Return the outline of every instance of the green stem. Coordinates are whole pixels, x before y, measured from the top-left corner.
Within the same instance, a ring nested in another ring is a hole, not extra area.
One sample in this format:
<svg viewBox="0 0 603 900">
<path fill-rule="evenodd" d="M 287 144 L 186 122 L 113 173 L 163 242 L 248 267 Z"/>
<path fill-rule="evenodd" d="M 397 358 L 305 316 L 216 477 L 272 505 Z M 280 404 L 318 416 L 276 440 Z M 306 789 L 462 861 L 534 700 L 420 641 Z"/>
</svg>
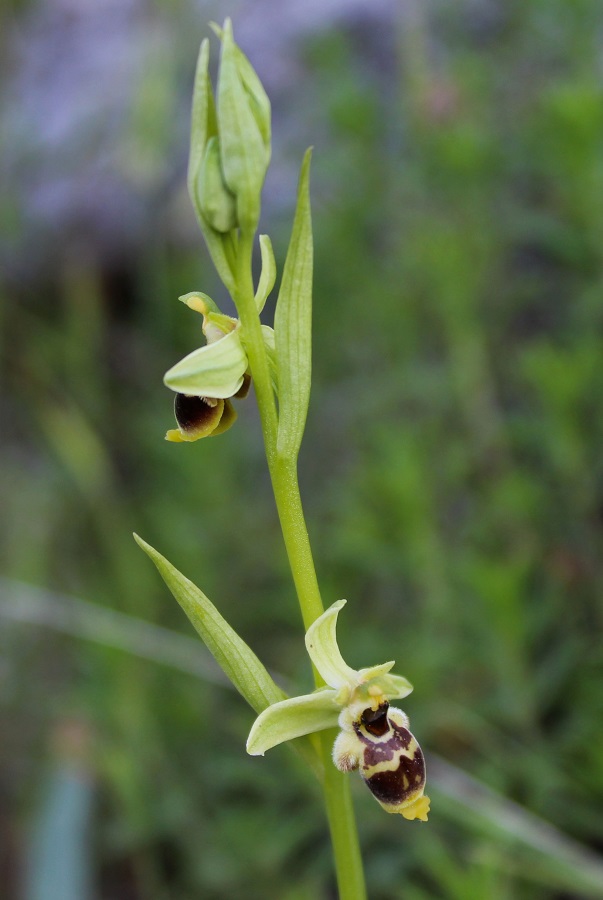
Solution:
<svg viewBox="0 0 603 900">
<path fill-rule="evenodd" d="M 237 289 L 235 299 L 256 392 L 269 469 L 280 523 L 304 624 L 306 630 L 324 610 L 321 598 L 299 490 L 296 459 L 278 456 L 276 451 L 278 424 L 276 406 L 259 317 L 255 302 L 251 266 L 253 235 L 241 232 L 237 255 Z M 325 774 L 323 788 L 333 850 L 340 900 L 367 900 L 362 862 L 350 790 L 349 778 L 337 770 L 333 764 L 331 755 L 335 734 L 330 731 L 319 735 Z M 314 677 L 317 688 L 324 682 L 315 670 Z"/>
<path fill-rule="evenodd" d="M 277 456 L 271 466 L 270 471 L 277 508 L 287 554 L 302 615 L 305 631 L 324 612 L 307 529 L 304 516 L 298 482 L 296 461 Z M 319 678 L 315 680 L 318 687 L 325 683 Z"/>
<path fill-rule="evenodd" d="M 270 471 L 277 508 L 292 574 L 306 630 L 324 610 L 321 598 L 299 491 L 296 461 L 277 457 Z M 350 793 L 350 779 L 336 769 L 332 761 L 332 749 L 336 733 L 330 731 L 319 734 L 325 775 L 323 785 L 324 796 L 332 843 L 340 900 L 364 900 L 366 894 L 362 862 L 353 806 Z M 314 678 L 317 688 L 325 684 L 315 669 Z"/>
<path fill-rule="evenodd" d="M 249 233 L 241 231 L 237 248 L 236 291 L 234 298 L 241 324 L 241 332 L 249 360 L 258 406 L 269 467 L 272 467 L 275 458 L 278 423 L 276 407 L 259 315 L 255 301 L 252 273 L 253 232 Z"/>
<path fill-rule="evenodd" d="M 337 732 L 329 730 L 320 734 L 325 776 L 323 790 L 333 849 L 335 867 L 340 900 L 366 900 L 366 890 L 362 859 L 350 789 L 350 777 L 337 769 L 332 760 L 332 749 Z"/>
</svg>

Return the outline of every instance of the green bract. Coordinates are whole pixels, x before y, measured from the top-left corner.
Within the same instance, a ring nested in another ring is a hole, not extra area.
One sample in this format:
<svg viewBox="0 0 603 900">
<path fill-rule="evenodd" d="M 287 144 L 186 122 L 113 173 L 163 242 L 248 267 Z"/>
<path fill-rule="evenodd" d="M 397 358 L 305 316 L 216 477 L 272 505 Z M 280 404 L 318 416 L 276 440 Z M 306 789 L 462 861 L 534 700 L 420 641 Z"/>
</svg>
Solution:
<svg viewBox="0 0 603 900">
<path fill-rule="evenodd" d="M 284 697 L 284 693 L 275 683 L 256 655 L 226 621 L 203 592 L 179 571 L 155 549 L 135 534 L 135 540 L 153 562 L 167 585 L 216 661 L 239 692 L 256 711 L 263 709 L 266 705 Z"/>
<path fill-rule="evenodd" d="M 275 335 L 279 374 L 279 419 L 277 444 L 279 454 L 294 459 L 298 454 L 305 425 L 310 396 L 313 248 L 309 188 L 311 149 L 304 156 L 299 181 L 296 212 L 277 302 L 275 317 Z"/>
<path fill-rule="evenodd" d="M 412 687 L 405 677 L 388 674 L 395 663 L 390 662 L 374 667 L 354 670 L 345 663 L 338 648 L 336 637 L 336 623 L 338 614 L 345 604 L 345 599 L 334 604 L 309 627 L 305 640 L 308 654 L 327 686 L 310 694 L 285 700 L 272 705 L 262 712 L 253 725 L 247 743 L 247 751 L 252 755 L 261 755 L 278 744 L 309 733 L 337 726 L 343 708 L 362 710 L 375 702 L 375 698 L 400 699 L 411 693 Z"/>
</svg>

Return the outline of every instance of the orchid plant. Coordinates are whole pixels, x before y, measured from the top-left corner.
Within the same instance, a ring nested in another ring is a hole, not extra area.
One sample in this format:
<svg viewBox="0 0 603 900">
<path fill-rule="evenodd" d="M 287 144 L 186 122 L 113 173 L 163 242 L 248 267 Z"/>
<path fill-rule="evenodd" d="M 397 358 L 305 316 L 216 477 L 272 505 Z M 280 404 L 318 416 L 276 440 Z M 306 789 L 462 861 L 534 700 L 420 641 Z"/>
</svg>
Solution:
<svg viewBox="0 0 603 900">
<path fill-rule="evenodd" d="M 177 427 L 167 431 L 166 440 L 188 444 L 226 432 L 236 421 L 235 400 L 242 399 L 254 385 L 274 497 L 306 632 L 306 647 L 314 668 L 316 691 L 289 699 L 273 680 L 265 667 L 200 589 L 140 537 L 136 537 L 224 672 L 258 715 L 246 743 L 249 754 L 261 755 L 276 745 L 297 738 L 294 745 L 322 783 L 341 900 L 361 900 L 367 896 L 347 773 L 356 769 L 384 810 L 426 822 L 430 802 L 425 794 L 425 762 L 418 743 L 410 731 L 407 715 L 389 703 L 407 696 L 413 688 L 405 678 L 391 673 L 393 662 L 356 670 L 346 665 L 336 642 L 336 619 L 345 602 L 341 599 L 324 611 L 302 507 L 297 478 L 297 460 L 308 408 L 311 376 L 311 315 L 313 250 L 309 190 L 310 150 L 302 162 L 293 228 L 282 274 L 272 330 L 259 317 L 276 281 L 277 270 L 269 236 L 260 234 L 261 273 L 256 287 L 252 275 L 252 259 L 260 213 L 261 192 L 271 153 L 270 102 L 251 64 L 234 41 L 231 22 L 214 28 L 222 44 L 215 99 L 208 73 L 209 42 L 202 42 L 195 78 L 187 188 L 216 271 L 232 298 L 239 318 L 224 315 L 208 295 L 196 290 L 179 299 L 200 316 L 204 342 L 166 372 L 165 385 L 175 393 L 174 409 Z"/>
</svg>

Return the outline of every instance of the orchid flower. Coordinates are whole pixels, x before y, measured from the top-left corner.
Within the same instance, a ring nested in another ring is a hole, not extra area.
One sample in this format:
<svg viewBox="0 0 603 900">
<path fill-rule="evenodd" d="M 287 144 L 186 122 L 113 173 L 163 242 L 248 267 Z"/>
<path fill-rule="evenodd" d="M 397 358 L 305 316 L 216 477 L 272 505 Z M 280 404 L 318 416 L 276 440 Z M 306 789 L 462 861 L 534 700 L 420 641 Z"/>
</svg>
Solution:
<svg viewBox="0 0 603 900">
<path fill-rule="evenodd" d="M 333 763 L 343 772 L 359 769 L 361 776 L 377 800 L 387 812 L 400 814 L 407 819 L 427 820 L 430 799 L 424 795 L 425 781 L 425 762 L 420 746 L 408 728 L 408 717 L 400 710 L 389 705 L 389 701 L 405 697 L 413 690 L 406 678 L 391 673 L 394 661 L 356 671 L 346 664 L 339 650 L 336 638 L 337 615 L 347 601 L 341 600 L 334 604 L 309 627 L 305 640 L 308 654 L 326 685 L 310 694 L 288 699 L 272 704 L 259 715 L 252 728 L 247 743 L 247 751 L 252 755 L 263 755 L 265 751 L 285 741 L 339 725 L 340 731 L 333 748 Z"/>
<path fill-rule="evenodd" d="M 241 339 L 239 320 L 221 313 L 215 303 L 204 293 L 192 292 L 179 298 L 183 303 L 203 316 L 202 330 L 206 340 L 206 344 L 190 353 L 171 368 L 164 377 L 164 384 L 176 393 L 174 408 L 178 428 L 169 430 L 166 435 L 166 440 L 174 442 L 191 442 L 207 436 L 216 436 L 231 427 L 237 417 L 231 398 L 242 399 L 247 395 L 251 382 L 247 354 Z M 274 341 L 273 330 L 267 326 L 262 326 L 265 344 L 269 355 L 273 352 Z"/>
</svg>

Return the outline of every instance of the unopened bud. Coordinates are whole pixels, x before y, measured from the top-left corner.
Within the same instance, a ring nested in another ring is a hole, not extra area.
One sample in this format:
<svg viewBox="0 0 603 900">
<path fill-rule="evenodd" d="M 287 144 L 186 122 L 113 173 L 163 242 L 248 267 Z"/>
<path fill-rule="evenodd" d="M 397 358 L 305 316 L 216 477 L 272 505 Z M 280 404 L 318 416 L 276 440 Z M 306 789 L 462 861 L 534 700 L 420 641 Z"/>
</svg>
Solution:
<svg viewBox="0 0 603 900">
<path fill-rule="evenodd" d="M 236 199 L 226 185 L 224 179 L 221 165 L 219 139 L 214 136 L 207 143 L 204 155 L 194 188 L 196 192 L 200 208 L 205 219 L 212 228 L 221 233 L 227 233 L 237 226 L 237 218 Z"/>
</svg>

